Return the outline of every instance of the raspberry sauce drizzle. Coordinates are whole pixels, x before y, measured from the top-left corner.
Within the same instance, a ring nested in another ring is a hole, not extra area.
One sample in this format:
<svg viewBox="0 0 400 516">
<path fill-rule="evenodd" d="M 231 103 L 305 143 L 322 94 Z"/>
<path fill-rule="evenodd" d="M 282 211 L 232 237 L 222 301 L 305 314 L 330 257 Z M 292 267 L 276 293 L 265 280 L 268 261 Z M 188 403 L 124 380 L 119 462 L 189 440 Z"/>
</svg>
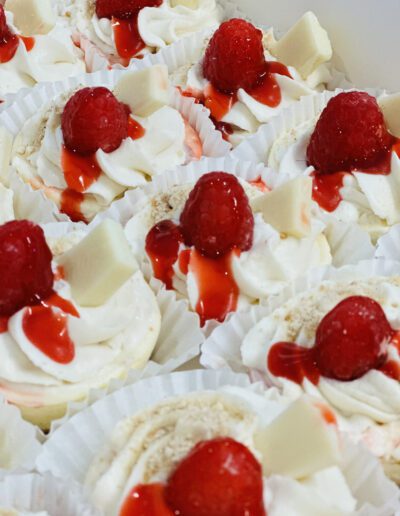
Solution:
<svg viewBox="0 0 400 516">
<path fill-rule="evenodd" d="M 142 138 L 145 134 L 145 129 L 141 126 L 142 125 L 130 116 L 128 118 L 128 137 L 129 137 L 134 140 Z"/>
<path fill-rule="evenodd" d="M 63 364 L 68 364 L 75 358 L 75 346 L 68 333 L 67 320 L 67 314 L 77 317 L 80 317 L 73 304 L 62 298 L 55 293 L 39 305 L 27 308 L 23 316 L 22 325 L 24 333 L 31 343 L 51 359 L 56 362 Z M 53 310 L 52 307 L 56 307 L 60 310 Z"/>
<path fill-rule="evenodd" d="M 140 484 L 133 488 L 125 500 L 120 510 L 119 516 L 174 516 L 172 510 L 168 508 L 164 499 L 164 486 L 159 483 L 155 483 L 151 484 Z"/>
<path fill-rule="evenodd" d="M 60 212 L 68 215 L 73 222 L 87 222 L 81 211 L 81 205 L 84 200 L 83 194 L 67 188 L 61 193 L 60 208 Z"/>
<path fill-rule="evenodd" d="M 130 59 L 136 56 L 146 46 L 140 35 L 138 28 L 138 12 L 133 18 L 125 19 L 112 18 L 112 25 L 114 34 L 114 38 L 117 51 L 125 66 L 129 63 Z"/>
<path fill-rule="evenodd" d="M 61 164 L 65 180 L 69 188 L 77 192 L 83 193 L 96 181 L 97 181 L 101 173 L 101 169 L 97 162 L 95 154 L 84 156 L 70 150 L 63 146 L 61 156 Z"/>
<path fill-rule="evenodd" d="M 28 52 L 30 52 L 33 48 L 35 44 L 35 38 L 33 37 L 29 37 L 19 36 L 22 41 L 24 44 L 27 51 Z"/>
<path fill-rule="evenodd" d="M 272 108 L 278 106 L 281 102 L 282 96 L 280 87 L 273 74 L 283 75 L 292 78 L 290 73 L 287 67 L 281 63 L 277 62 L 267 62 L 267 71 L 257 84 L 246 92 L 257 101 Z"/>
<path fill-rule="evenodd" d="M 211 111 L 211 116 L 219 123 L 225 115 L 231 110 L 232 106 L 236 103 L 237 99 L 236 93 L 225 93 L 221 92 L 214 87 L 210 82 L 206 87 L 204 91 L 204 105 Z"/>
</svg>

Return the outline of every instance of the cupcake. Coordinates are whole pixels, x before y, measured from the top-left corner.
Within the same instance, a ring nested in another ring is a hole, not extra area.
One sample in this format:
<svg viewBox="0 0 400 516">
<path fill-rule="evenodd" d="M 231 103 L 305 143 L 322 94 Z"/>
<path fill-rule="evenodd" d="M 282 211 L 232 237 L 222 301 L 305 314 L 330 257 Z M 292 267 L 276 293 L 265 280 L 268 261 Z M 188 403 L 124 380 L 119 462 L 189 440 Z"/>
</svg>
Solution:
<svg viewBox="0 0 400 516">
<path fill-rule="evenodd" d="M 261 167 L 229 160 L 208 160 L 179 169 L 164 176 L 144 190 L 144 195 L 125 199 L 130 202 L 132 216 L 125 225 L 125 233 L 146 276 L 154 276 L 164 284 L 167 289 L 173 289 L 189 300 L 191 308 L 198 313 L 203 325 L 210 320 L 222 322 L 230 312 L 247 310 L 255 303 L 263 302 L 279 293 L 286 285 L 312 268 L 332 263 L 336 255 L 343 254 L 351 261 L 354 241 L 360 243 L 359 250 L 369 256 L 370 250 L 360 242 L 356 234 L 341 234 L 339 245 L 331 247 L 326 236 L 328 226 L 315 219 L 311 211 L 311 183 L 308 178 L 299 178 L 271 189 L 271 183 L 276 185 L 276 177 Z"/>
<path fill-rule="evenodd" d="M 81 220 L 88 221 L 131 188 L 146 184 L 154 176 L 174 166 L 198 159 L 204 154 L 220 155 L 226 152 L 227 148 L 202 109 L 169 87 L 166 67 L 158 65 L 147 69 L 120 75 L 107 72 L 99 76 L 99 81 L 88 77 L 86 83 L 106 83 L 111 86 L 80 87 L 65 91 L 65 87 L 55 88 L 58 93 L 34 114 L 27 116 L 15 139 L 12 154 L 12 164 L 20 180 L 42 193 L 58 207 L 59 213 L 67 214 L 74 221 Z M 10 127 L 18 111 L 16 107 L 3 115 Z M 38 104 L 41 93 L 47 98 L 46 93 L 32 92 L 32 98 Z M 24 106 L 32 101 L 29 96 L 24 99 Z"/>
<path fill-rule="evenodd" d="M 49 428 L 51 421 L 64 415 L 69 402 L 86 399 L 91 389 L 107 387 L 113 379 L 126 378 L 130 370 L 144 368 L 152 354 L 160 331 L 160 311 L 154 294 L 139 271 L 119 225 L 111 221 L 105 221 L 89 232 L 85 229 L 76 228 L 64 234 L 59 230 L 46 241 L 42 228 L 28 221 L 12 221 L 0 226 L 0 257 L 3 272 L 0 293 L 2 358 L 0 390 L 7 400 L 20 408 L 24 417 L 45 429 Z"/>
<path fill-rule="evenodd" d="M 333 84 L 333 69 L 331 64 L 332 50 L 328 36 L 313 13 L 308 12 L 277 42 L 272 29 L 264 32 L 245 20 L 236 18 L 223 22 L 210 38 L 205 35 L 201 38 L 196 36 L 186 42 L 187 61 L 180 67 L 170 70 L 173 82 L 183 90 L 184 95 L 193 96 L 208 108 L 215 123 L 230 143 L 235 146 L 245 138 L 256 132 L 260 125 L 266 123 L 284 108 L 299 100 L 302 96 L 311 95 Z M 160 59 L 164 58 L 166 63 L 175 63 L 180 57 L 182 48 L 172 47 L 160 53 Z"/>
<path fill-rule="evenodd" d="M 247 388 L 220 383 L 209 374 L 198 374 L 195 392 L 188 391 L 178 394 L 194 373 L 177 373 L 171 376 L 171 388 L 163 392 L 163 401 L 155 401 L 152 394 L 156 386 L 152 381 L 142 383 L 147 389 L 146 402 L 136 401 L 139 392 L 115 393 L 114 400 L 105 398 L 80 415 L 79 422 L 72 419 L 49 439 L 39 468 L 46 466 L 84 482 L 94 505 L 110 516 L 139 513 L 147 507 L 156 507 L 159 514 L 185 514 L 193 516 L 216 513 L 220 516 L 247 513 L 255 516 L 293 514 L 308 516 L 324 514 L 358 514 L 358 510 L 374 515 L 394 512 L 398 505 L 399 491 L 384 475 L 379 463 L 363 448 L 352 445 L 338 432 L 334 414 L 322 402 L 304 397 L 290 405 L 275 393 L 264 393 L 259 389 Z M 82 458 L 76 463 L 74 458 L 64 461 L 65 451 L 58 458 L 54 451 L 62 441 L 67 448 L 79 445 Z M 101 414 L 110 403 L 115 407 L 117 396 L 130 409 L 117 409 L 103 421 Z M 214 390 L 206 389 L 201 384 L 218 384 Z"/>
<path fill-rule="evenodd" d="M 241 321 L 234 317 L 225 328 L 217 329 L 203 348 L 202 364 L 221 367 L 227 358 L 235 355 L 236 369 L 240 363 L 268 384 L 278 386 L 287 396 L 295 398 L 304 392 L 324 400 L 335 410 L 341 428 L 357 439 L 362 439 L 370 448 L 392 471 L 392 476 L 399 480 L 400 392 L 400 359 L 398 341 L 399 321 L 400 269 L 398 263 L 387 261 L 365 262 L 357 266 L 345 267 L 339 270 L 329 269 L 318 274 L 311 274 L 286 291 L 280 300 Z"/>
<path fill-rule="evenodd" d="M 237 154 L 248 159 L 262 160 L 281 174 L 287 174 L 292 177 L 309 176 L 313 178 L 313 198 L 318 205 L 322 216 L 328 213 L 338 220 L 358 225 L 368 233 L 373 243 L 393 225 L 400 221 L 397 188 L 400 164 L 396 126 L 391 121 L 395 107 L 392 103 L 387 107 L 387 97 L 381 95 L 377 100 L 366 92 L 358 91 L 323 93 L 312 102 L 303 99 L 301 106 L 290 108 L 277 120 L 270 133 L 267 129 L 261 131 L 255 138 L 237 149 Z"/>
<path fill-rule="evenodd" d="M 1 36 L 0 55 L 0 97 L 16 92 L 22 88 L 31 87 L 38 83 L 59 80 L 84 73 L 86 69 L 82 52 L 73 44 L 70 32 L 66 25 L 56 16 L 50 0 L 42 0 L 38 3 L 33 0 L 7 0 L 4 6 L 0 6 L 0 32 Z"/>
<path fill-rule="evenodd" d="M 101 0 L 79 0 L 74 2 L 66 1 L 62 14 L 71 26 L 74 33 L 74 39 L 87 51 L 96 52 L 103 56 L 103 64 L 127 66 L 132 58 L 141 58 L 147 54 L 156 52 L 160 49 L 177 41 L 181 38 L 206 28 L 216 26 L 222 18 L 223 10 L 215 0 L 130 0 L 126 2 Z"/>
</svg>

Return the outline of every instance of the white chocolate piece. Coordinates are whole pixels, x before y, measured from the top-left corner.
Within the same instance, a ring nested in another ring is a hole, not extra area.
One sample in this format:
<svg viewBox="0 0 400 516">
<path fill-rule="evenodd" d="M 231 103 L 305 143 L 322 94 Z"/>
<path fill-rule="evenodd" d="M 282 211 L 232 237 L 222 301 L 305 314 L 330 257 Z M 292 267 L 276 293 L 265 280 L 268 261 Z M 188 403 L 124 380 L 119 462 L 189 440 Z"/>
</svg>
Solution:
<svg viewBox="0 0 400 516">
<path fill-rule="evenodd" d="M 4 127 L 0 126 L 0 181 L 7 186 L 9 182 L 9 167 L 11 159 L 11 155 L 13 142 L 13 136 Z"/>
<path fill-rule="evenodd" d="M 332 59 L 332 47 L 327 33 L 320 24 L 315 14 L 311 12 L 307 12 L 298 21 L 277 43 L 274 49 L 274 52 L 277 59 L 285 64 L 296 68 L 305 80 L 308 76 L 313 72 L 323 63 Z"/>
<path fill-rule="evenodd" d="M 383 113 L 384 119 L 387 127 L 391 134 L 396 137 L 400 137 L 400 93 L 393 94 L 381 97 L 378 99 L 378 103 Z"/>
<path fill-rule="evenodd" d="M 170 3 L 171 7 L 183 6 L 192 9 L 197 9 L 198 7 L 198 0 L 170 0 Z"/>
<path fill-rule="evenodd" d="M 330 265 L 332 262 L 332 256 L 330 246 L 326 236 L 322 233 L 316 237 L 315 242 L 317 245 L 319 249 L 320 253 L 320 258 L 319 263 L 322 265 Z"/>
<path fill-rule="evenodd" d="M 294 402 L 281 414 L 266 427 L 255 433 L 255 444 L 262 457 L 263 470 L 265 475 L 278 474 L 298 479 L 307 477 L 323 469 L 339 464 L 341 457 L 339 440 L 336 425 L 328 422 L 323 414 L 331 415 L 334 422 L 334 416 L 325 404 L 314 404 L 304 396 Z"/>
<path fill-rule="evenodd" d="M 162 107 L 168 104 L 169 98 L 169 88 L 168 69 L 166 65 L 156 65 L 139 71 L 129 72 L 125 73 L 118 82 L 114 90 L 115 96 L 122 102 L 129 106 L 133 114 L 143 117 L 149 116 Z"/>
<path fill-rule="evenodd" d="M 14 23 L 24 36 L 30 36 L 47 34 L 56 25 L 56 16 L 52 6 L 51 0 L 6 0 L 5 9 L 12 12 L 14 17 Z"/>
<path fill-rule="evenodd" d="M 312 197 L 312 179 L 309 177 L 300 176 L 254 199 L 251 203 L 253 210 L 261 212 L 265 221 L 280 232 L 297 238 L 301 238 L 309 235 L 311 230 L 310 213 Z"/>
<path fill-rule="evenodd" d="M 59 263 L 64 269 L 66 280 L 70 283 L 74 299 L 82 306 L 98 306 L 104 303 L 137 271 L 138 267 L 122 228 L 120 224 L 110 219 L 106 219 L 96 227 L 79 243 L 60 257 Z"/>
</svg>

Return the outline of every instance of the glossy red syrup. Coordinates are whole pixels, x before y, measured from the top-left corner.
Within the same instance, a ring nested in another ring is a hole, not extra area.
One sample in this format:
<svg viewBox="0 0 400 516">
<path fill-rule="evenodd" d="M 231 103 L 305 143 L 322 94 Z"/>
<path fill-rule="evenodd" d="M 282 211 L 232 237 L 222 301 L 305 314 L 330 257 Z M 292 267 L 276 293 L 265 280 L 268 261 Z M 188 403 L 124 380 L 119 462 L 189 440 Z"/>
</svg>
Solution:
<svg viewBox="0 0 400 516">
<path fill-rule="evenodd" d="M 5 332 L 8 331 L 8 326 L 9 316 L 0 316 L 0 334 Z"/>
<path fill-rule="evenodd" d="M 101 169 L 97 162 L 95 154 L 84 156 L 70 150 L 63 146 L 61 156 L 61 163 L 66 183 L 71 190 L 82 193 L 86 191 L 99 177 L 101 173 Z"/>
<path fill-rule="evenodd" d="M 145 129 L 142 127 L 140 123 L 135 120 L 131 117 L 129 117 L 128 120 L 128 137 L 129 137 L 134 140 L 142 138 L 145 134 Z"/>
<path fill-rule="evenodd" d="M 152 484 L 146 484 L 138 485 L 133 489 L 125 500 L 120 510 L 119 516 L 173 516 L 173 511 L 168 508 L 164 499 L 164 485 L 157 483 Z"/>
<path fill-rule="evenodd" d="M 273 108 L 278 106 L 281 102 L 281 89 L 274 75 L 275 74 L 284 75 L 290 78 L 292 78 L 290 73 L 287 67 L 281 63 L 277 62 L 269 62 L 267 65 L 267 71 L 257 84 L 246 92 L 259 102 Z"/>
<path fill-rule="evenodd" d="M 257 188 L 264 193 L 269 191 L 269 189 L 261 178 L 261 176 L 259 176 L 255 179 L 248 182 L 253 186 Z"/>
<path fill-rule="evenodd" d="M 286 378 L 298 384 L 302 384 L 303 380 L 306 378 L 317 386 L 320 376 L 319 371 L 315 362 L 313 348 L 308 349 L 289 342 L 280 342 L 273 345 L 270 350 L 267 359 L 268 368 L 274 376 Z"/>
<path fill-rule="evenodd" d="M 57 266 L 54 276 L 54 280 L 56 281 L 63 280 L 65 277 L 65 272 L 64 267 L 60 266 Z"/>
<path fill-rule="evenodd" d="M 17 35 L 9 33 L 9 34 L 5 36 L 3 40 L 0 44 L 0 63 L 6 63 L 10 61 L 14 56 L 17 50 L 20 41 Z"/>
<path fill-rule="evenodd" d="M 317 202 L 320 207 L 329 212 L 335 211 L 342 199 L 340 192 L 340 190 L 343 186 L 344 177 L 348 174 L 345 172 L 338 172 L 330 174 L 321 174 L 315 171 L 310 175 L 313 179 L 313 192 L 312 194 L 313 200 Z"/>
<path fill-rule="evenodd" d="M 80 317 L 74 306 L 68 301 L 55 294 L 39 305 L 27 308 L 23 316 L 22 327 L 27 338 L 39 349 L 53 361 L 63 364 L 68 364 L 75 358 L 75 346 L 68 333 L 67 322 L 67 314 Z M 60 308 L 61 312 L 52 310 L 52 306 Z"/>
<path fill-rule="evenodd" d="M 193 249 L 190 256 L 189 269 L 194 274 L 199 291 L 199 299 L 196 307 L 196 311 L 200 317 L 202 327 L 207 320 L 214 319 L 222 322 L 229 313 L 236 310 L 239 293 L 239 289 L 235 281 L 231 268 L 231 262 L 234 254 L 238 254 L 238 250 L 234 250 L 219 258 L 214 259 L 203 256 L 197 250 Z"/>
<path fill-rule="evenodd" d="M 73 222 L 77 222 L 81 221 L 83 222 L 87 222 L 81 211 L 81 205 L 84 199 L 83 194 L 67 188 L 63 191 L 61 195 L 60 212 L 68 215 Z"/>
<path fill-rule="evenodd" d="M 22 41 L 24 44 L 27 51 L 28 52 L 32 50 L 35 44 L 35 38 L 33 37 L 29 37 L 19 36 Z"/>
<path fill-rule="evenodd" d="M 395 380 L 400 381 L 400 367 L 399 363 L 393 360 L 389 360 L 378 369 L 387 376 Z"/>
<path fill-rule="evenodd" d="M 184 274 L 186 275 L 188 273 L 190 260 L 191 253 L 191 249 L 186 249 L 182 251 L 181 251 L 178 258 L 179 262 L 178 261 L 180 271 Z"/>
<path fill-rule="evenodd" d="M 234 104 L 237 100 L 237 96 L 236 93 L 225 93 L 221 92 L 214 87 L 210 82 L 206 87 L 204 93 L 204 104 L 210 111 L 213 118 L 218 122 L 229 112 Z"/>
<path fill-rule="evenodd" d="M 224 140 L 229 142 L 230 141 L 230 137 L 233 133 L 233 128 L 231 124 L 224 122 L 217 122 L 214 118 L 210 117 L 216 129 L 221 132 L 222 136 Z"/>
<path fill-rule="evenodd" d="M 145 249 L 152 263 L 152 266 L 155 277 L 160 280 L 166 285 L 167 289 L 173 289 L 172 281 L 174 273 L 173 268 L 174 263 L 177 261 L 180 244 L 183 240 L 179 227 L 170 220 L 165 220 L 157 224 L 151 229 L 146 238 Z"/>
<path fill-rule="evenodd" d="M 138 28 L 138 16 L 137 14 L 132 18 L 127 20 L 123 19 L 112 18 L 112 24 L 115 43 L 118 54 L 123 61 L 124 66 L 128 64 L 130 59 L 136 56 L 145 46 L 145 44 L 140 35 Z"/>
<path fill-rule="evenodd" d="M 396 347 L 400 354 L 400 331 L 395 331 L 390 343 L 391 344 Z"/>
<path fill-rule="evenodd" d="M 314 403 L 315 406 L 319 409 L 321 414 L 323 418 L 327 424 L 332 424 L 336 425 L 337 424 L 337 420 L 335 415 L 332 410 L 331 410 L 325 405 L 321 403 Z"/>
</svg>

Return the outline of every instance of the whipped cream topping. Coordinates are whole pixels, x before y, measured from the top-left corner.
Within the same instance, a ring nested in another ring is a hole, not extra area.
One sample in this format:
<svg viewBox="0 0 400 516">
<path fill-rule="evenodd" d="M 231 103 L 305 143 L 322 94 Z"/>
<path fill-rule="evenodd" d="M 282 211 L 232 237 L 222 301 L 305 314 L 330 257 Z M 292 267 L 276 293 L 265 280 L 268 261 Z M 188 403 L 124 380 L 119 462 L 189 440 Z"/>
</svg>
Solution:
<svg viewBox="0 0 400 516">
<path fill-rule="evenodd" d="M 160 174 L 168 168 L 183 164 L 191 159 L 197 159 L 201 154 L 201 142 L 196 133 L 186 121 L 178 110 L 167 105 L 161 108 L 146 118 L 130 115 L 130 123 L 141 130 L 131 132 L 115 151 L 106 153 L 100 149 L 94 155 L 95 166 L 98 171 L 98 178 L 86 180 L 81 164 L 76 165 L 65 159 L 65 152 L 61 124 L 61 117 L 64 106 L 71 94 L 64 94 L 56 98 L 26 122 L 14 143 L 12 163 L 21 179 L 36 190 L 40 190 L 59 207 L 62 212 L 79 219 L 89 221 L 100 211 L 107 207 L 128 189 L 142 185 L 149 181 L 153 175 Z M 72 189 L 79 196 L 78 201 L 70 202 L 67 194 Z M 72 183 L 66 179 L 65 166 L 72 170 Z"/>
<path fill-rule="evenodd" d="M 52 516 L 46 511 L 33 512 L 31 511 L 21 511 L 13 508 L 5 507 L 0 507 L 0 516 Z"/>
<path fill-rule="evenodd" d="M 244 310 L 256 301 L 277 293 L 285 287 L 288 282 L 301 275 L 314 266 L 331 264 L 332 259 L 328 243 L 323 233 L 325 225 L 319 221 L 312 221 L 312 230 L 310 235 L 300 239 L 289 236 L 282 237 L 271 225 L 266 223 L 260 213 L 254 213 L 254 231 L 253 244 L 250 250 L 239 254 L 232 252 L 227 261 L 225 278 L 229 276 L 233 285 L 238 287 L 236 310 Z M 174 187 L 167 193 L 156 195 L 129 220 L 125 227 L 125 233 L 138 260 L 141 264 L 146 275 L 153 275 L 151 256 L 147 255 L 145 242 L 147 234 L 154 225 L 162 220 L 168 219 L 179 225 L 180 215 L 193 185 L 186 184 Z M 204 266 L 201 262 L 201 256 L 192 249 L 180 243 L 179 256 L 173 265 L 172 276 L 172 286 L 179 294 L 188 299 L 192 309 L 196 311 L 198 306 L 207 304 L 202 292 L 201 267 L 212 267 L 212 260 L 208 260 Z M 240 179 L 249 199 L 259 196 L 263 193 L 256 187 Z M 187 270 L 183 267 L 179 258 L 188 252 L 192 253 Z M 224 289 L 219 283 L 219 293 Z M 227 314 L 220 313 L 222 319 Z"/>
<path fill-rule="evenodd" d="M 26 39 L 27 43 L 21 38 L 14 56 L 8 61 L 0 64 L 0 93 L 4 95 L 10 93 L 15 93 L 23 87 L 31 87 L 40 82 L 47 82 L 60 80 L 86 72 L 86 70 L 81 51 L 74 46 L 69 31 L 61 21 L 57 21 L 56 25 L 47 35 L 37 35 L 33 38 Z M 13 33 L 18 35 L 19 31 L 13 24 L 13 15 L 9 11 L 5 11 L 7 23 Z"/>
<path fill-rule="evenodd" d="M 166 400 L 121 421 L 116 425 L 107 444 L 95 455 L 87 473 L 85 482 L 91 491 L 93 502 L 108 515 L 116 514 L 121 504 L 133 487 L 139 484 L 157 482 L 164 483 L 176 466 L 199 441 L 221 437 L 230 437 L 246 445 L 259 460 L 261 456 L 255 447 L 253 439 L 254 433 L 260 426 L 265 426 L 287 407 L 282 400 L 273 402 L 265 395 L 241 388 L 227 386 L 215 392 L 204 391 Z M 288 515 L 350 514 L 356 509 L 357 501 L 350 488 L 346 474 L 338 465 L 317 472 L 299 481 L 279 475 L 273 475 L 264 478 L 264 502 L 267 513 L 275 516 Z"/>
<path fill-rule="evenodd" d="M 137 22 L 138 35 L 141 40 L 142 44 L 136 54 L 129 56 L 134 57 L 141 56 L 146 53 L 152 53 L 188 35 L 208 27 L 216 26 L 222 17 L 222 9 L 217 4 L 216 0 L 196 0 L 191 7 L 178 3 L 173 6 L 170 0 L 163 0 L 159 7 L 145 7 L 139 11 Z M 77 0 L 66 7 L 64 14 L 70 22 L 72 27 L 87 38 L 107 56 L 111 62 L 120 62 L 127 64 L 118 54 L 115 32 L 113 26 L 115 22 L 106 18 L 98 18 L 95 11 L 95 4 L 93 0 Z"/>
<path fill-rule="evenodd" d="M 236 100 L 233 104 L 229 102 L 232 96 L 215 91 L 208 80 L 202 74 L 203 59 L 186 70 L 179 70 L 172 74 L 172 79 L 176 85 L 195 96 L 204 96 L 212 100 L 208 106 L 216 121 L 228 125 L 227 136 L 232 145 L 236 146 L 248 135 L 256 132 L 260 125 L 266 123 L 283 109 L 297 101 L 303 96 L 310 95 L 324 89 L 333 79 L 333 73 L 330 68 L 329 64 L 321 64 L 305 81 L 300 75 L 295 68 L 281 66 L 289 76 L 275 72 L 273 67 L 266 84 L 269 93 L 264 95 L 262 89 L 257 88 L 257 95 L 240 88 L 236 94 Z M 272 66 L 277 63 L 276 59 L 268 50 L 270 40 L 274 38 L 272 28 L 264 34 L 265 58 Z M 271 80 L 277 83 L 275 91 L 278 96 L 273 99 L 269 86 Z"/>
<path fill-rule="evenodd" d="M 378 423 L 387 423 L 398 420 L 400 409 L 400 386 L 398 381 L 379 370 L 373 369 L 358 379 L 350 381 L 341 381 L 320 376 L 317 384 L 312 383 L 307 377 L 299 384 L 280 376 L 275 376 L 268 367 L 268 356 L 272 346 L 279 342 L 292 342 L 305 348 L 314 347 L 316 330 L 321 319 L 342 300 L 353 295 L 361 295 L 371 297 L 381 305 L 389 322 L 394 330 L 400 330 L 400 320 L 397 307 L 400 301 L 400 279 L 396 276 L 343 282 L 325 281 L 317 288 L 298 294 L 263 318 L 248 332 L 243 341 L 241 349 L 243 362 L 246 366 L 262 371 L 269 382 L 282 388 L 287 393 L 296 397 L 304 391 L 314 396 L 322 397 L 343 415 L 349 418 L 362 416 Z M 388 356 L 387 361 L 393 363 L 395 368 L 400 366 L 400 357 L 396 342 L 392 341 L 388 346 Z"/>
<path fill-rule="evenodd" d="M 160 325 L 160 312 L 154 295 L 140 272 L 136 272 L 121 288 L 102 305 L 95 307 L 81 307 L 74 301 L 69 284 L 65 279 L 58 278 L 57 257 L 53 263 L 56 274 L 53 295 L 35 308 L 25 307 L 10 317 L 0 337 L 1 358 L 0 373 L 1 382 L 0 390 L 8 400 L 23 406 L 34 407 L 57 404 L 84 397 L 90 388 L 106 386 L 111 379 L 125 376 L 129 370 L 143 367 L 149 358 L 158 337 Z M 65 251 L 84 236 L 85 232 L 76 232 L 64 237 L 48 239 L 54 252 Z M 74 347 L 74 356 L 69 361 L 59 360 L 52 352 L 64 343 L 58 341 L 58 337 L 64 338 L 66 333 Z M 52 335 L 51 353 L 46 346 L 47 336 Z"/>
<path fill-rule="evenodd" d="M 361 170 L 346 174 L 339 189 L 340 198 L 338 204 L 330 213 L 337 219 L 344 222 L 357 224 L 368 233 L 374 242 L 381 236 L 393 225 L 400 222 L 400 196 L 399 192 L 400 178 L 400 158 L 393 150 L 390 161 L 390 172 L 386 174 L 374 174 L 365 172 Z M 269 165 L 280 173 L 292 177 L 303 175 L 310 176 L 314 171 L 314 167 L 307 166 L 306 150 L 317 120 L 312 120 L 291 129 L 289 133 L 285 133 L 278 137 L 272 146 L 267 160 Z M 325 212 L 323 205 L 320 209 L 321 214 Z"/>
</svg>

